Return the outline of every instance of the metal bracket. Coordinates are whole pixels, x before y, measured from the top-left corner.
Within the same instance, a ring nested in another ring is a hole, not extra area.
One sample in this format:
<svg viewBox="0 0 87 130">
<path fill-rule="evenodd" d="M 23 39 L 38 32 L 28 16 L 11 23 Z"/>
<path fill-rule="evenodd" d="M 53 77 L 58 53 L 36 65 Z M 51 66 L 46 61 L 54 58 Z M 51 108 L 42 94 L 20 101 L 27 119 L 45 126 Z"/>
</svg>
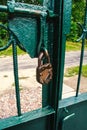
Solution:
<svg viewBox="0 0 87 130">
<path fill-rule="evenodd" d="M 13 0 L 9 0 L 7 3 L 8 11 L 11 13 L 13 13 L 15 9 L 15 1 Z"/>
</svg>

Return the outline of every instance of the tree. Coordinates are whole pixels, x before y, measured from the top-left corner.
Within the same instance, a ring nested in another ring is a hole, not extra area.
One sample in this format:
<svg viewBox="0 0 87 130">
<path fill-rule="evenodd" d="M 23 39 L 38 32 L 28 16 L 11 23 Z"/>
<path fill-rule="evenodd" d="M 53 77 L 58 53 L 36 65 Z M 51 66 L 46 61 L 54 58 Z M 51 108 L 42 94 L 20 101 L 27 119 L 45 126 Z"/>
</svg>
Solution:
<svg viewBox="0 0 87 130">
<path fill-rule="evenodd" d="M 71 25 L 71 32 L 67 37 L 68 40 L 76 41 L 77 39 L 81 34 L 81 30 L 78 26 L 77 24 L 79 21 L 82 25 L 84 21 L 85 10 L 86 0 L 73 0 L 72 9 Z"/>
</svg>

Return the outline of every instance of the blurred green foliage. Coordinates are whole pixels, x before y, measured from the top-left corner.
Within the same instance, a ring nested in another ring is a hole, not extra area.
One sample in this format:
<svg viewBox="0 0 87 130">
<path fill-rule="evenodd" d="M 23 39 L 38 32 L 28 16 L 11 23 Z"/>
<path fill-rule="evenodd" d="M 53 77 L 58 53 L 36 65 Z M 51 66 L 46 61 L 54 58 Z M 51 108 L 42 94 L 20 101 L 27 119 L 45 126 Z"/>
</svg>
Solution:
<svg viewBox="0 0 87 130">
<path fill-rule="evenodd" d="M 42 2 L 42 0 L 15 0 L 15 2 L 22 2 L 32 4 L 41 4 Z M 5 5 L 6 5 L 7 1 L 8 0 L 0 0 L 0 4 Z"/>
<path fill-rule="evenodd" d="M 86 0 L 72 0 L 72 4 L 73 2 L 72 6 L 72 10 L 71 23 L 71 33 L 67 35 L 67 40 L 70 41 L 76 41 L 77 39 L 81 34 L 81 29 L 78 27 L 77 22 L 79 22 L 83 24 L 84 21 L 85 7 Z M 44 0 L 14 0 L 17 2 L 23 2 L 31 4 L 36 4 L 40 5 L 43 1 Z M 5 13 L 0 13 L 0 23 L 6 24 L 7 20 L 7 14 Z M 6 38 L 4 36 L 5 31 L 4 33 L 2 29 L 0 29 L 0 45 L 1 45 L 2 39 Z M 6 5 L 7 1 L 8 0 L 0 0 L 0 4 Z"/>
<path fill-rule="evenodd" d="M 71 23 L 71 32 L 68 36 L 67 34 L 67 40 L 72 41 L 76 41 L 77 40 L 80 35 L 81 37 L 81 32 L 82 34 L 81 30 L 82 31 L 80 27 L 79 29 L 79 26 L 77 24 L 79 21 L 82 25 L 84 23 L 84 19 L 85 11 L 86 0 L 72 0 L 73 4 L 72 5 L 72 10 Z"/>
</svg>

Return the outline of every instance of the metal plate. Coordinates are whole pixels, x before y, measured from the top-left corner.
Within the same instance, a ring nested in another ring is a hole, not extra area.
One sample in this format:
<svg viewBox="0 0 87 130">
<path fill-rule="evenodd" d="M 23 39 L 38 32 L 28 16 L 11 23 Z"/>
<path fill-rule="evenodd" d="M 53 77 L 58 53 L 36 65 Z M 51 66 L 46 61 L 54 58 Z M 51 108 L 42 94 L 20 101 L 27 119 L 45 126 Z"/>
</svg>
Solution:
<svg viewBox="0 0 87 130">
<path fill-rule="evenodd" d="M 9 20 L 9 27 L 11 31 L 15 34 L 17 38 L 20 43 L 29 54 L 31 57 L 35 57 L 37 52 L 36 48 L 37 50 L 38 38 L 38 34 L 39 36 L 38 31 L 39 31 L 38 28 L 38 23 L 37 19 L 33 18 L 29 18 L 25 17 L 26 18 L 20 17 L 15 17 Z"/>
</svg>

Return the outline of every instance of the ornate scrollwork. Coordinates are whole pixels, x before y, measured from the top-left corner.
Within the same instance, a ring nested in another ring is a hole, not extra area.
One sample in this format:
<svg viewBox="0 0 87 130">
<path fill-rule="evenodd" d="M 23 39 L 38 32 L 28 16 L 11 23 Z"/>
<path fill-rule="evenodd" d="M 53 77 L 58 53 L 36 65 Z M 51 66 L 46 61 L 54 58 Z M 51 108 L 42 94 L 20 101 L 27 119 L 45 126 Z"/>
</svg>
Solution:
<svg viewBox="0 0 87 130">
<path fill-rule="evenodd" d="M 81 36 L 77 39 L 77 43 L 78 42 L 82 39 L 86 37 L 87 31 L 86 26 L 85 28 L 82 24 L 78 22 L 77 24 L 78 24 L 82 31 L 82 32 Z"/>
<path fill-rule="evenodd" d="M 5 45 L 2 47 L 0 47 L 0 51 L 6 50 L 11 44 L 12 43 L 12 39 L 9 39 L 9 40 L 6 45 Z M 7 31 L 9 34 L 10 32 L 10 31 L 7 27 L 2 24 L 0 24 L 0 27 Z"/>
<path fill-rule="evenodd" d="M 23 49 L 21 50 L 26 51 L 22 45 L 20 44 L 19 43 L 19 42 L 16 35 L 8 28 L 2 24 L 0 24 L 0 27 L 7 31 L 8 32 L 10 36 L 9 35 L 9 39 L 7 43 L 7 44 L 1 47 L 0 46 L 0 51 L 7 50 L 5 49 L 9 48 L 13 41 L 15 39 L 20 49 Z"/>
<path fill-rule="evenodd" d="M 77 23 L 81 29 L 82 31 L 82 33 L 79 39 L 76 40 L 79 41 L 82 39 L 85 39 L 87 36 L 87 0 L 86 2 L 85 14 L 84 19 L 84 24 L 82 25 L 81 23 Z"/>
</svg>

